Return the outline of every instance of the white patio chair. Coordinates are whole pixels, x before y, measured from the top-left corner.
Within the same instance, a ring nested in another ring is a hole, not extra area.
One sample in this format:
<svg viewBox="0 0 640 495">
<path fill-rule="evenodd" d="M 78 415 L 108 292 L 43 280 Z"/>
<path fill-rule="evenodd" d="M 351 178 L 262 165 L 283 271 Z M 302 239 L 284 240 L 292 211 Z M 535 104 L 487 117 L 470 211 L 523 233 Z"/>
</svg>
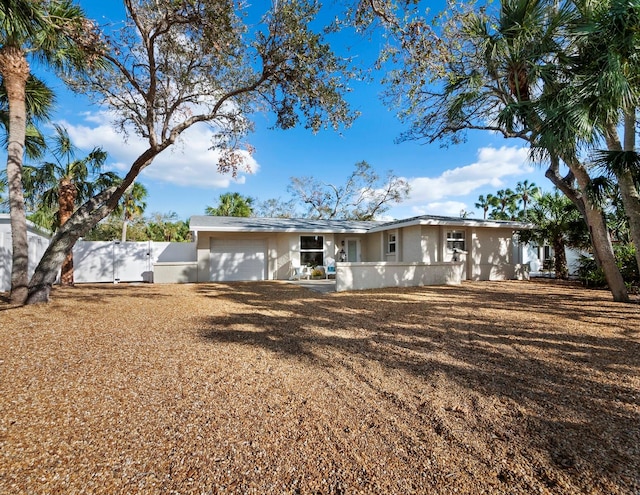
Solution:
<svg viewBox="0 0 640 495">
<path fill-rule="evenodd" d="M 291 276 L 290 280 L 300 280 L 303 278 L 309 279 L 311 275 L 311 272 L 309 268 L 310 267 L 304 266 L 300 267 L 293 267 L 293 272 Z"/>
<path fill-rule="evenodd" d="M 331 258 L 326 258 L 325 261 L 324 270 L 325 278 L 328 279 L 332 276 L 335 278 L 336 274 L 335 260 Z"/>
</svg>

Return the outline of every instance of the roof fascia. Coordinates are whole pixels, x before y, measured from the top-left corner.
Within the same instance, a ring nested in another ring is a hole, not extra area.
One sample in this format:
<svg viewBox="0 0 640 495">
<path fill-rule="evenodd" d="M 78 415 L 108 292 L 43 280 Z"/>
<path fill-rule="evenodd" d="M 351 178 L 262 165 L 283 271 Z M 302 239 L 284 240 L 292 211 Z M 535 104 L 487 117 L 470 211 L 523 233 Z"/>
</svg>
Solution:
<svg viewBox="0 0 640 495">
<path fill-rule="evenodd" d="M 438 219 L 415 219 L 407 222 L 397 222 L 386 224 L 369 229 L 369 233 L 381 232 L 391 230 L 419 225 L 434 226 L 467 227 L 505 228 L 516 230 L 528 230 L 534 227 L 531 223 L 511 222 L 497 222 L 485 221 L 481 222 L 473 220 L 464 220 L 455 222 L 451 222 Z"/>
</svg>

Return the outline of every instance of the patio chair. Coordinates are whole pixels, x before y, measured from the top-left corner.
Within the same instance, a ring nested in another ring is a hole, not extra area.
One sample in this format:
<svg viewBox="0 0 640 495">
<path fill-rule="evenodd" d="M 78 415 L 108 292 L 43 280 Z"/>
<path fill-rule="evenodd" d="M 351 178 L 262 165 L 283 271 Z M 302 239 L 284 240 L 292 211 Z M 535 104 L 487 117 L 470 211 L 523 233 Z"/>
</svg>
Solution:
<svg viewBox="0 0 640 495">
<path fill-rule="evenodd" d="M 311 272 L 308 266 L 303 266 L 301 267 L 293 267 L 293 272 L 290 278 L 290 280 L 300 280 L 303 278 L 309 279 L 311 275 Z"/>
<path fill-rule="evenodd" d="M 328 279 L 332 276 L 335 278 L 336 274 L 335 260 L 331 258 L 326 258 L 326 263 L 323 268 L 324 268 L 325 278 Z"/>
</svg>

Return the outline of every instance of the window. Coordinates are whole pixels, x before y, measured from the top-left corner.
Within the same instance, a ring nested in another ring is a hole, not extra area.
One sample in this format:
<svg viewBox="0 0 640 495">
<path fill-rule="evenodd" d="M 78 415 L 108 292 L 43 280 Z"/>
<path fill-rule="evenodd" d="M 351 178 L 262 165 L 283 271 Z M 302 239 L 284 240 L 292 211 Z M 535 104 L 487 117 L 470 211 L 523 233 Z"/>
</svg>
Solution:
<svg viewBox="0 0 640 495">
<path fill-rule="evenodd" d="M 387 251 L 388 254 L 394 254 L 396 251 L 396 234 L 388 234 Z"/>
<path fill-rule="evenodd" d="M 447 231 L 447 249 L 452 252 L 455 249 L 465 251 L 465 231 Z"/>
<path fill-rule="evenodd" d="M 324 263 L 323 257 L 324 249 L 324 243 L 323 236 L 300 236 L 300 262 L 301 266 L 309 265 L 314 266 L 322 266 Z"/>
</svg>

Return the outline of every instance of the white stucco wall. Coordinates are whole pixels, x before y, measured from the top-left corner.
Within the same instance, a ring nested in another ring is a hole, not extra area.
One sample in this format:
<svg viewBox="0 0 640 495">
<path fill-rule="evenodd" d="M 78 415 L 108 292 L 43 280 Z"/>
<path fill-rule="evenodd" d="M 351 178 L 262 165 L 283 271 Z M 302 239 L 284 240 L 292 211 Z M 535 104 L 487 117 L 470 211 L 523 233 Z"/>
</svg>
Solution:
<svg viewBox="0 0 640 495">
<path fill-rule="evenodd" d="M 161 262 L 153 264 L 153 283 L 188 283 L 197 282 L 197 262 Z"/>
<path fill-rule="evenodd" d="M 400 230 L 399 235 L 400 240 L 399 253 L 400 255 L 397 260 L 401 262 L 425 262 L 422 250 L 422 229 L 420 225 L 417 225 L 406 228 Z"/>
<path fill-rule="evenodd" d="M 469 278 L 473 280 L 499 280 L 512 279 L 514 276 L 514 265 L 511 258 L 512 252 L 512 233 L 511 229 L 471 229 L 470 243 L 468 245 Z"/>
<path fill-rule="evenodd" d="M 386 232 L 376 232 L 362 237 L 361 243 L 363 247 L 364 252 L 366 252 L 366 257 L 362 257 L 367 261 L 383 261 L 384 256 Z"/>
<path fill-rule="evenodd" d="M 426 263 L 433 263 L 441 261 L 442 259 L 439 255 L 439 249 L 441 233 L 440 227 L 436 226 L 422 226 L 421 237 L 422 261 Z"/>
<path fill-rule="evenodd" d="M 435 264 L 396 262 L 371 262 L 369 263 L 337 263 L 336 268 L 336 291 L 359 290 L 372 289 L 388 287 L 403 287 L 433 285 L 457 285 L 461 283 L 462 275 L 464 268 L 464 263 L 433 263 Z"/>
</svg>

